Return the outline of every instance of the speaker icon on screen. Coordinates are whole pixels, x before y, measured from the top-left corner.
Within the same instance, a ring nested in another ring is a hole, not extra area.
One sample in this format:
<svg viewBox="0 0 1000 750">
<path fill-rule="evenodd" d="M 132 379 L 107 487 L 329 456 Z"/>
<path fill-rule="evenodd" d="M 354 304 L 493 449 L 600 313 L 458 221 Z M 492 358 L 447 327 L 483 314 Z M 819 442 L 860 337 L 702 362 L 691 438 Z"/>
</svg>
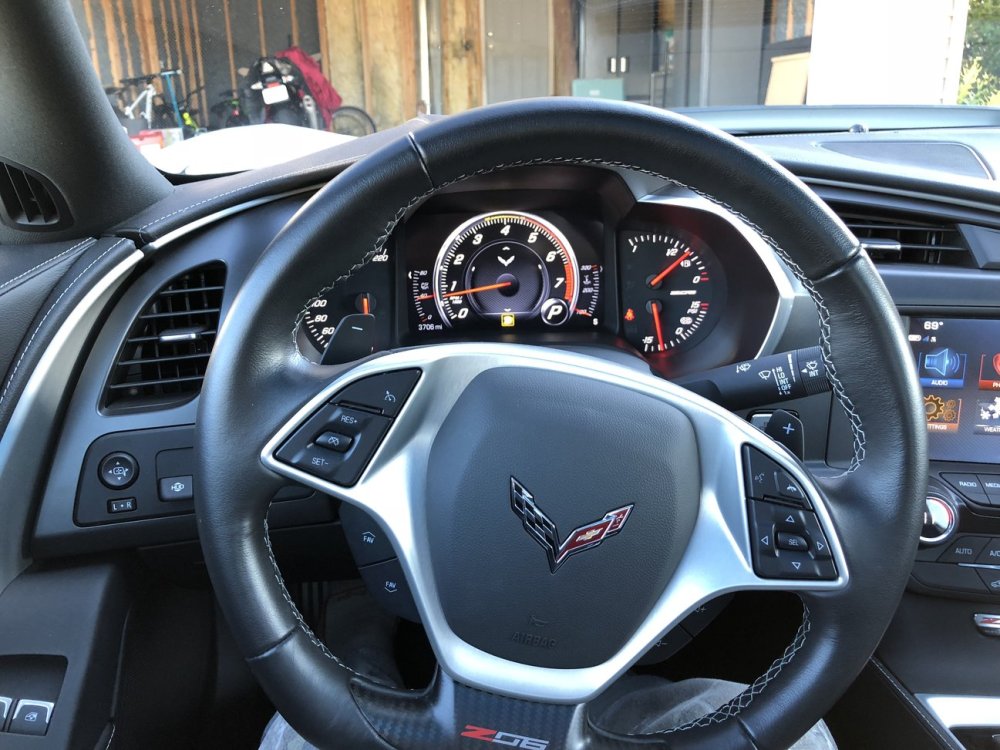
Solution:
<svg viewBox="0 0 1000 750">
<path fill-rule="evenodd" d="M 948 348 L 944 348 L 936 352 L 927 354 L 924 359 L 924 366 L 926 370 L 936 373 L 943 377 L 951 377 L 958 373 L 962 363 L 958 353 Z"/>
<path fill-rule="evenodd" d="M 922 355 L 920 365 L 920 381 L 923 386 L 954 388 L 962 388 L 964 383 L 967 355 L 948 347 L 944 347 Z"/>
</svg>

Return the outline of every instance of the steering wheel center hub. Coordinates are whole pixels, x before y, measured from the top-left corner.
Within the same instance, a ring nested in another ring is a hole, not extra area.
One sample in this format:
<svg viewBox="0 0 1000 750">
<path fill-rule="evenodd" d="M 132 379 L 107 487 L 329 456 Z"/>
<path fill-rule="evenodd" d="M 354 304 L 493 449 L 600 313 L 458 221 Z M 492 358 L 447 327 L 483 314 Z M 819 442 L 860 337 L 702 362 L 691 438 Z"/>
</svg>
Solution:
<svg viewBox="0 0 1000 750">
<path fill-rule="evenodd" d="M 666 587 L 688 541 L 698 513 L 700 489 L 698 453 L 693 426 L 680 410 L 648 395 L 586 376 L 526 367 L 502 367 L 481 372 L 466 387 L 442 425 L 430 453 L 426 491 L 427 524 L 433 568 L 444 614 L 452 630 L 466 642 L 497 656 L 532 665 L 563 668 L 591 666 L 607 660 L 633 634 Z"/>
</svg>

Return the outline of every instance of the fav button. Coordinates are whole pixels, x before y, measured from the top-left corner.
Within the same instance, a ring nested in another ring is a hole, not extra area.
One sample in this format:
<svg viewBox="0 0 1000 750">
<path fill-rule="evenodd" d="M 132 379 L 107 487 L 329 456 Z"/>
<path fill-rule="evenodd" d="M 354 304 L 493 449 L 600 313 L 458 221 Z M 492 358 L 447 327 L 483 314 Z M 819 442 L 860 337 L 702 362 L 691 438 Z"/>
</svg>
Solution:
<svg viewBox="0 0 1000 750">
<path fill-rule="evenodd" d="M 158 485 L 159 495 L 159 499 L 164 502 L 188 501 L 193 499 L 193 479 L 191 475 L 185 476 L 168 477 L 160 479 Z"/>
</svg>

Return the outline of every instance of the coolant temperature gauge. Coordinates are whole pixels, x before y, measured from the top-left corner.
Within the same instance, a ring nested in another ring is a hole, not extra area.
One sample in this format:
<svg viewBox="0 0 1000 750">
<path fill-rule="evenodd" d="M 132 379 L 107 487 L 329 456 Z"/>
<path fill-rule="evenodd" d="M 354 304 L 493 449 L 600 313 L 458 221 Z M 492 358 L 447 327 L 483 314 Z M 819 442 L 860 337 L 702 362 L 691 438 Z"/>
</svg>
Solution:
<svg viewBox="0 0 1000 750">
<path fill-rule="evenodd" d="M 717 263 L 715 256 L 708 246 L 686 232 L 676 231 L 669 233 L 628 231 L 621 234 L 621 269 L 624 336 L 635 346 L 647 355 L 656 355 L 691 346 L 701 340 L 717 322 L 723 298 L 716 275 Z"/>
</svg>

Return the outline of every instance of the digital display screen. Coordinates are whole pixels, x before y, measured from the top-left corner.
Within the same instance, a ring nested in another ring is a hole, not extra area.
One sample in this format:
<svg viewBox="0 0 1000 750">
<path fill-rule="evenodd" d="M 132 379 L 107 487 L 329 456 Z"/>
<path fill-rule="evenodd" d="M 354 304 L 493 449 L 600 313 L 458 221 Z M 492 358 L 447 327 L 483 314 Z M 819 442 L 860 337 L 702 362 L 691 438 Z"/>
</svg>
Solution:
<svg viewBox="0 0 1000 750">
<path fill-rule="evenodd" d="M 908 336 L 924 397 L 924 405 L 929 436 L 929 451 L 931 460 L 1000 464 L 1000 320 L 987 320 L 932 318 L 911 318 Z"/>
</svg>

